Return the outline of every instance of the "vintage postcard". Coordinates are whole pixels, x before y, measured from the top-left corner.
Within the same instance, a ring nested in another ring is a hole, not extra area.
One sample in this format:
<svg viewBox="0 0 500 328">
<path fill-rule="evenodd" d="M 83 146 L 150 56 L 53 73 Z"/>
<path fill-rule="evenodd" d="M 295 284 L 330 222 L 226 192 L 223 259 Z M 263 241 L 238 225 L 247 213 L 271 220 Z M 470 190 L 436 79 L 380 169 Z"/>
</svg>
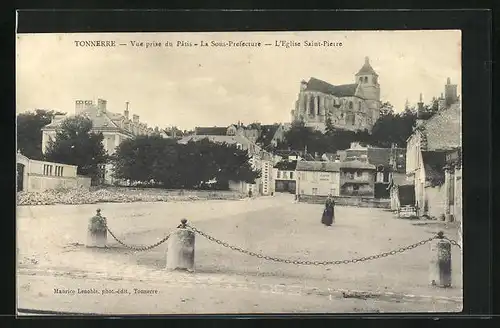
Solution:
<svg viewBox="0 0 500 328">
<path fill-rule="evenodd" d="M 16 47 L 17 183 L 17 302 L 18 315 L 54 314 L 111 315 L 281 313 L 358 313 L 461 312 L 462 306 L 461 32 L 457 30 L 369 31 L 18 34 Z"/>
</svg>

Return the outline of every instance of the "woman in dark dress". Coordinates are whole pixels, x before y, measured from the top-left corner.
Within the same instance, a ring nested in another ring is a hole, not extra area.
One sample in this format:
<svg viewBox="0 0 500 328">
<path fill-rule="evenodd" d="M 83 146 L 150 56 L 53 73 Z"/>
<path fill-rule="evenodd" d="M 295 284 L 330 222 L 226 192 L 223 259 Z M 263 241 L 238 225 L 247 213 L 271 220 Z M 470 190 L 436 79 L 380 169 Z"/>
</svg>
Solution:
<svg viewBox="0 0 500 328">
<path fill-rule="evenodd" d="M 323 213 L 321 223 L 327 226 L 331 226 L 334 221 L 334 208 L 335 204 L 333 199 L 331 195 L 329 195 L 326 201 L 324 211 Z"/>
</svg>

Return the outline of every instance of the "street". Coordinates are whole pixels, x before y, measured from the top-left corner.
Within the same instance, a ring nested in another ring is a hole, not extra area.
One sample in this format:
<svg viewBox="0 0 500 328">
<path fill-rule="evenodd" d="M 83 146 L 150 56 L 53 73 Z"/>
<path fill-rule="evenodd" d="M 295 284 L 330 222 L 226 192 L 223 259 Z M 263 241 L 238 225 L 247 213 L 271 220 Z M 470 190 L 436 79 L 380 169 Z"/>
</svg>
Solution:
<svg viewBox="0 0 500 328">
<path fill-rule="evenodd" d="M 128 245 L 144 246 L 153 244 L 175 229 L 183 217 L 198 229 L 222 241 L 246 250 L 281 259 L 315 261 L 349 260 L 391 251 L 429 238 L 440 230 L 437 226 L 414 226 L 407 220 L 396 219 L 392 212 L 378 209 L 336 206 L 336 223 L 330 228 L 320 224 L 322 205 L 298 204 L 293 202 L 293 195 L 286 194 L 238 201 L 211 201 L 185 202 L 31 206 L 18 207 L 17 229 L 19 307 L 80 312 L 103 311 L 107 313 L 155 313 L 192 313 L 197 309 L 197 313 L 238 312 L 320 312 L 343 313 L 348 312 L 461 311 L 462 282 L 460 250 L 452 247 L 452 288 L 442 289 L 429 286 L 428 270 L 430 255 L 429 244 L 377 259 L 349 264 L 329 265 L 299 265 L 291 263 L 280 263 L 246 255 L 208 240 L 201 235 L 196 235 L 195 263 L 197 271 L 193 274 L 169 273 L 164 271 L 167 243 L 145 252 L 126 250 L 108 235 L 109 249 L 85 249 L 88 219 L 100 208 L 114 234 Z M 55 295 L 52 288 L 103 288 L 104 284 L 114 284 L 130 290 L 143 285 L 152 286 L 161 292 L 156 295 L 131 296 L 107 295 L 103 304 L 104 295 Z M 445 236 L 457 240 L 457 229 L 445 229 Z M 356 291 L 373 296 L 345 298 Z M 191 306 L 183 306 L 188 298 Z M 205 304 L 201 308 L 192 304 Z"/>
</svg>

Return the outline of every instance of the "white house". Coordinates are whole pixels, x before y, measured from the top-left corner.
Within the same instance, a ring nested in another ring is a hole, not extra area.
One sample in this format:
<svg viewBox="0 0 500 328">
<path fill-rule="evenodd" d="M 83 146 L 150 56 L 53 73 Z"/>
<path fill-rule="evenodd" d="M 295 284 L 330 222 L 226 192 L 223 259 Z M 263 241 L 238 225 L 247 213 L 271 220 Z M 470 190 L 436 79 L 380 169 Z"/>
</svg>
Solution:
<svg viewBox="0 0 500 328">
<path fill-rule="evenodd" d="M 110 112 L 107 107 L 107 101 L 102 99 L 98 99 L 97 104 L 90 100 L 76 100 L 75 105 L 75 114 L 84 116 L 88 118 L 92 121 L 92 132 L 97 133 L 102 133 L 104 137 L 103 144 L 105 151 L 109 154 L 113 154 L 118 146 L 125 140 L 142 135 L 150 135 L 154 134 L 154 130 L 145 124 L 140 122 L 139 116 L 134 114 L 131 119 L 129 116 L 129 103 L 127 102 L 123 114 Z M 46 152 L 50 139 L 54 140 L 58 129 L 63 121 L 68 116 L 64 115 L 57 115 L 51 123 L 42 128 L 42 152 Z M 105 167 L 104 181 L 108 183 L 113 183 L 111 164 L 106 164 Z"/>
<path fill-rule="evenodd" d="M 330 194 L 333 196 L 339 196 L 340 190 L 340 163 L 317 161 L 298 161 L 296 168 L 297 177 L 296 192 L 299 196 L 327 196 Z"/>
<path fill-rule="evenodd" d="M 30 159 L 18 152 L 16 158 L 17 191 L 25 191 L 29 192 L 42 191 L 50 189 L 63 188 L 76 188 L 80 187 L 89 188 L 91 179 L 90 178 L 77 175 L 77 166 L 51 162 L 34 160 Z"/>
</svg>

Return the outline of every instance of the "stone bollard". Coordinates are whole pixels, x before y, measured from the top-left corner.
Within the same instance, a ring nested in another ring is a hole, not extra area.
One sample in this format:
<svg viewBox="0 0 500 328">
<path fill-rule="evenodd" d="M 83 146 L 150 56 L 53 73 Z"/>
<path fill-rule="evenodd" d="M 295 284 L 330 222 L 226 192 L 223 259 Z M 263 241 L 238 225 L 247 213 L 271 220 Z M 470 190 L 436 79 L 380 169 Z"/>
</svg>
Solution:
<svg viewBox="0 0 500 328">
<path fill-rule="evenodd" d="M 95 216 L 90 219 L 88 227 L 87 238 L 87 247 L 97 247 L 102 248 L 106 247 L 107 243 L 107 225 L 106 218 L 101 216 L 100 211 L 102 210 L 98 209 Z"/>
<path fill-rule="evenodd" d="M 451 277 L 451 244 L 448 240 L 444 239 L 444 235 L 441 230 L 438 234 L 438 239 L 431 242 L 431 249 L 430 272 L 430 282 L 432 286 L 442 287 L 444 288 L 451 287 L 452 278 Z"/>
<path fill-rule="evenodd" d="M 167 271 L 182 270 L 190 272 L 194 272 L 195 239 L 195 235 L 194 232 L 186 227 L 187 220 L 182 218 L 181 223 L 175 232 L 171 234 L 168 243 L 166 258 L 166 267 Z"/>
</svg>

